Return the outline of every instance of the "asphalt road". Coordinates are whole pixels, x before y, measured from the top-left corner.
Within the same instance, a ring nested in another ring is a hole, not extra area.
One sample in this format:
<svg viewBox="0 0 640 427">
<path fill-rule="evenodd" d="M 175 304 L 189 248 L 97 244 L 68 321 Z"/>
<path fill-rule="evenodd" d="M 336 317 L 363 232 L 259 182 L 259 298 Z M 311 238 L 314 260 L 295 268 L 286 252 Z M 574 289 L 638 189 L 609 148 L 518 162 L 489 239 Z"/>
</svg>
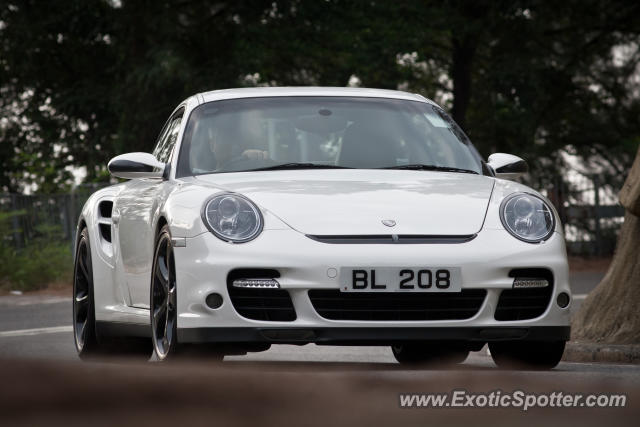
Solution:
<svg viewBox="0 0 640 427">
<path fill-rule="evenodd" d="M 17 359 L 78 360 L 75 352 L 70 324 L 71 314 L 71 302 L 69 298 L 40 296 L 0 296 L 0 358 Z M 231 366 L 251 365 L 255 363 L 280 369 L 292 364 L 298 366 L 343 366 L 351 369 L 370 370 L 377 375 L 388 375 L 399 378 L 408 375 L 414 377 L 417 371 L 399 369 L 388 347 L 353 347 L 308 345 L 304 346 L 276 345 L 268 351 L 260 353 L 251 353 L 246 356 L 226 356 L 224 364 Z M 619 381 L 634 386 L 640 385 L 640 366 L 629 365 L 601 364 L 562 363 L 552 372 L 534 374 L 553 377 L 560 381 L 566 379 L 574 382 L 583 379 L 603 379 Z M 571 281 L 575 299 L 573 308 L 577 309 L 587 293 L 596 286 L 603 275 L 598 273 L 579 273 L 572 276 Z M 495 366 L 484 348 L 481 352 L 472 353 L 464 364 L 456 369 L 480 371 L 494 370 Z M 431 371 L 422 375 L 434 375 Z"/>
</svg>

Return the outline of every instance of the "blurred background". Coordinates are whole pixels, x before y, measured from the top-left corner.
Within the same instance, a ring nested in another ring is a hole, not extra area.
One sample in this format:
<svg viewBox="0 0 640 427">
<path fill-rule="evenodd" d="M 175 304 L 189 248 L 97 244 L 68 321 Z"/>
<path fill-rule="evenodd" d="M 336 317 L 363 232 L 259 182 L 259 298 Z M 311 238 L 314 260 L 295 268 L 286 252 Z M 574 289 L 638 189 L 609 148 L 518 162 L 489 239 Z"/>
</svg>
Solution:
<svg viewBox="0 0 640 427">
<path fill-rule="evenodd" d="M 570 255 L 605 259 L 612 254 L 624 213 L 616 197 L 640 143 L 640 3 L 633 1 L 573 0 L 558 1 L 340 1 L 65 0 L 46 1 L 0 0 L 0 291 L 27 291 L 58 283 L 70 283 L 72 241 L 78 214 L 89 193 L 112 182 L 105 165 L 117 153 L 152 150 L 156 135 L 174 107 L 185 98 L 200 91 L 246 86 L 355 86 L 406 90 L 430 97 L 453 115 L 485 158 L 493 152 L 506 152 L 527 158 L 531 171 L 524 181 L 550 198 L 563 219 Z"/>
</svg>

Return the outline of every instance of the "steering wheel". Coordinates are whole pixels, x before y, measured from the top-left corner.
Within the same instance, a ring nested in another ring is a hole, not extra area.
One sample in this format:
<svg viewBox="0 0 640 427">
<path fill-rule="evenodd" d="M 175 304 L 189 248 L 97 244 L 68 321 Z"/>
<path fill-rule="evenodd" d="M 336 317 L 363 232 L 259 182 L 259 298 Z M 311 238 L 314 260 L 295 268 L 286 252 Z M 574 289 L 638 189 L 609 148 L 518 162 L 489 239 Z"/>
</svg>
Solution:
<svg viewBox="0 0 640 427">
<path fill-rule="evenodd" d="M 235 156 L 230 159 L 227 161 L 220 167 L 217 169 L 232 169 L 232 166 L 237 166 L 237 165 L 247 161 L 252 160 L 242 155 L 238 155 L 240 156 Z"/>
<path fill-rule="evenodd" d="M 262 167 L 269 163 L 274 162 L 270 159 L 263 158 L 259 159 L 254 159 L 247 157 L 244 153 L 241 155 L 233 157 L 223 164 L 218 170 L 222 170 L 231 171 L 237 169 L 239 165 L 245 164 L 246 163 L 249 167 L 244 166 L 239 169 L 251 168 L 255 168 Z"/>
</svg>

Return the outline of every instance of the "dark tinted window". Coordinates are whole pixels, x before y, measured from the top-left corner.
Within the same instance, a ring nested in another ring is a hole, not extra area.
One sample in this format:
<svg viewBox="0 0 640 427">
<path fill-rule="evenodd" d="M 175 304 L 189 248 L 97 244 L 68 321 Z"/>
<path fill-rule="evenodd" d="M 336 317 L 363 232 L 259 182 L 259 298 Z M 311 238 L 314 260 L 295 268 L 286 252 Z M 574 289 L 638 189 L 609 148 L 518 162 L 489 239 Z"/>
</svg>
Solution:
<svg viewBox="0 0 640 427">
<path fill-rule="evenodd" d="M 226 100 L 207 103 L 196 108 L 190 116 L 180 154 L 177 176 L 243 171 L 293 162 L 356 168 L 382 168 L 417 164 L 464 169 L 482 173 L 481 159 L 463 132 L 443 110 L 429 103 L 384 98 L 328 97 L 270 97 Z"/>
</svg>

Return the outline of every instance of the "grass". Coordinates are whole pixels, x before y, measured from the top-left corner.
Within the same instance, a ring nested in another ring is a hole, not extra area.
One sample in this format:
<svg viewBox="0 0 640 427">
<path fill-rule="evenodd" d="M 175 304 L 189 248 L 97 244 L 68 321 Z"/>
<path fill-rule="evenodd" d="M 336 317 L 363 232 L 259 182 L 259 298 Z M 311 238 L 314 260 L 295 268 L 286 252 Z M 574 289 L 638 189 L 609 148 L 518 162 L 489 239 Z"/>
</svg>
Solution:
<svg viewBox="0 0 640 427">
<path fill-rule="evenodd" d="M 60 227 L 46 224 L 37 227 L 35 236 L 27 242 L 26 247 L 17 249 L 13 241 L 14 231 L 10 226 L 12 217 L 16 215 L 23 215 L 23 212 L 0 212 L 0 235 L 2 239 L 0 243 L 0 290 L 5 291 L 13 290 L 26 291 L 32 291 L 46 288 L 49 284 L 59 282 L 71 283 L 72 273 L 72 256 L 70 243 L 61 238 L 62 233 Z"/>
</svg>

